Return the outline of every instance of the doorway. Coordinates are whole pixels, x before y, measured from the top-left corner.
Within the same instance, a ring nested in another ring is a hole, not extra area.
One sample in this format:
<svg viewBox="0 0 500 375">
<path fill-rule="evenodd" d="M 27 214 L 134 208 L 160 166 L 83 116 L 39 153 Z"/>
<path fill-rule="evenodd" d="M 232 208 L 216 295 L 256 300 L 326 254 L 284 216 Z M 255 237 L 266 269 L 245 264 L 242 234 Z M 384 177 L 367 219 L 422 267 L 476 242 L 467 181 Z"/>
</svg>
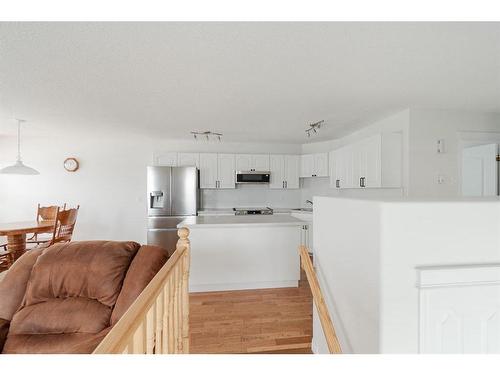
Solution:
<svg viewBox="0 0 500 375">
<path fill-rule="evenodd" d="M 499 143 L 489 143 L 480 145 L 466 146 L 462 149 L 462 196 L 469 197 L 480 197 L 499 196 Z"/>
</svg>

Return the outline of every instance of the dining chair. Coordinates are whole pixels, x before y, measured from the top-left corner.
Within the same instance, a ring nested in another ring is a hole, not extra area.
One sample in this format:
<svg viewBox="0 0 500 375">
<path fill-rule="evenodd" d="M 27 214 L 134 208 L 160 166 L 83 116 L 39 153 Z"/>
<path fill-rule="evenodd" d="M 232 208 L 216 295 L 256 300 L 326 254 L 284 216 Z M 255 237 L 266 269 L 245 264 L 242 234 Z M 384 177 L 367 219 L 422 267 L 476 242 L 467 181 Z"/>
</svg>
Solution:
<svg viewBox="0 0 500 375">
<path fill-rule="evenodd" d="M 2 272 L 9 269 L 12 264 L 13 264 L 14 260 L 13 254 L 7 251 L 7 244 L 3 244 L 1 245 L 0 246 L 0 272 Z"/>
<path fill-rule="evenodd" d="M 50 221 L 55 221 L 56 219 L 57 213 L 60 207 L 55 205 L 53 206 L 41 206 L 39 203 L 37 209 L 37 214 L 36 218 L 37 222 Z M 45 234 L 35 234 L 26 241 L 27 244 L 38 244 L 47 242 L 51 240 L 52 236 Z M 65 202 L 61 210 L 65 210 L 66 206 Z"/>
<path fill-rule="evenodd" d="M 70 242 L 72 238 L 73 233 L 77 218 L 79 208 L 79 204 L 76 208 L 61 210 L 58 209 L 57 211 L 54 229 L 52 237 L 48 242 L 40 244 L 38 247 L 47 247 L 53 244 L 63 242 Z"/>
</svg>

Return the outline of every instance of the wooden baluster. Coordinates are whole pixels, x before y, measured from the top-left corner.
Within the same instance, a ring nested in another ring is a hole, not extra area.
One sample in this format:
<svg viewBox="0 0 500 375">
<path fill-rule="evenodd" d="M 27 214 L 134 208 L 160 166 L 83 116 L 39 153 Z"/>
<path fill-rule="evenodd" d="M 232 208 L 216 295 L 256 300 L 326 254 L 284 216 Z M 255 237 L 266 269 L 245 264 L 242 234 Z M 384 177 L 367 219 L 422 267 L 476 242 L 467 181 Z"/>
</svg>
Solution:
<svg viewBox="0 0 500 375">
<path fill-rule="evenodd" d="M 174 304 L 173 309 L 174 307 L 174 353 L 179 354 L 179 339 L 180 335 L 179 322 L 180 322 L 179 313 L 180 298 L 179 293 L 179 277 L 180 273 L 179 264 L 174 268 L 174 278 L 175 282 L 174 287 L 175 287 L 174 294 Z"/>
<path fill-rule="evenodd" d="M 146 318 L 146 354 L 153 354 L 154 347 L 155 341 L 154 335 L 155 335 L 156 310 L 156 301 L 150 308 L 147 313 Z"/>
<path fill-rule="evenodd" d="M 163 326 L 162 331 L 163 329 L 162 342 L 162 354 L 168 354 L 169 352 L 168 342 L 169 328 L 169 311 L 170 289 L 170 281 L 168 277 L 164 286 L 164 299 L 163 322 Z"/>
<path fill-rule="evenodd" d="M 134 333 L 132 337 L 132 354 L 143 354 L 144 352 L 144 341 L 145 337 L 144 332 L 145 331 L 144 318 L 143 321 L 139 326 Z"/>
<path fill-rule="evenodd" d="M 163 321 L 164 299 L 164 291 L 163 288 L 157 297 L 155 304 L 156 308 L 155 341 L 155 354 L 160 354 L 163 352 L 162 349 Z"/>
<path fill-rule="evenodd" d="M 174 353 L 174 347 L 175 343 L 174 336 L 174 308 L 175 280 L 173 277 L 173 273 L 171 273 L 169 277 L 169 292 L 170 296 L 169 300 L 168 317 L 169 318 L 168 323 L 168 346 L 169 350 L 168 353 L 170 354 Z"/>
<path fill-rule="evenodd" d="M 188 238 L 189 234 L 189 229 L 185 228 L 180 228 L 178 231 L 179 239 L 177 247 L 183 247 L 186 249 L 180 261 L 183 263 L 182 283 L 181 294 L 181 302 L 183 306 L 182 311 L 182 339 L 183 343 L 182 348 L 183 353 L 185 354 L 189 353 L 189 294 L 188 287 L 189 283 L 190 249 L 190 242 Z"/>
<path fill-rule="evenodd" d="M 182 286 L 184 267 L 184 263 L 182 258 L 178 265 L 178 274 L 176 287 L 177 287 L 178 300 L 177 301 L 178 321 L 177 319 L 178 334 L 176 338 L 177 340 L 177 345 L 178 353 L 183 353 L 183 327 L 182 320 L 184 315 L 183 310 Z"/>
</svg>

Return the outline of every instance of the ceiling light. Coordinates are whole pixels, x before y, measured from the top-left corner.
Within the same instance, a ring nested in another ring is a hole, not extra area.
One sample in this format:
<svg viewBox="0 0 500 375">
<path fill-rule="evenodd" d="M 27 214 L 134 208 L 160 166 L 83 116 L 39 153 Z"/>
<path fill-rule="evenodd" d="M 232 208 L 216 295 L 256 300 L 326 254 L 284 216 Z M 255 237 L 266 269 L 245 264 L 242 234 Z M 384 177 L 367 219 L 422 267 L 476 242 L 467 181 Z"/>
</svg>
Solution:
<svg viewBox="0 0 500 375">
<path fill-rule="evenodd" d="M 210 131 L 205 131 L 201 132 L 195 131 L 191 131 L 191 134 L 193 134 L 194 139 L 197 140 L 199 135 L 205 138 L 207 142 L 209 141 L 211 137 L 217 138 L 219 142 L 221 142 L 223 134 Z"/>
<path fill-rule="evenodd" d="M 22 121 L 23 123 L 26 120 L 17 119 L 18 123 L 18 132 L 17 136 L 18 142 L 18 149 L 17 160 L 13 165 L 5 167 L 0 170 L 0 173 L 5 174 L 10 174 L 31 175 L 37 175 L 40 173 L 34 169 L 23 164 L 21 156 L 21 134 L 20 130 Z"/>
<path fill-rule="evenodd" d="M 321 126 L 324 122 L 324 120 L 322 120 L 315 123 L 309 124 L 309 128 L 304 131 L 306 132 L 308 139 L 311 135 L 311 131 L 317 134 L 319 129 L 321 128 Z"/>
</svg>

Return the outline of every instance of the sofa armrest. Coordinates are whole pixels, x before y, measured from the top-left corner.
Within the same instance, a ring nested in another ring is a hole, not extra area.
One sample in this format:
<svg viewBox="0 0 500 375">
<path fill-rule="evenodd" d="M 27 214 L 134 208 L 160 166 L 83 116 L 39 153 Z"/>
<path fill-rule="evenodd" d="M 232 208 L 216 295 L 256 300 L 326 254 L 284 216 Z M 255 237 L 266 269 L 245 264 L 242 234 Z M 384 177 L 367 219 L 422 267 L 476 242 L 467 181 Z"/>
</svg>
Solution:
<svg viewBox="0 0 500 375">
<path fill-rule="evenodd" d="M 6 340 L 8 333 L 10 325 L 10 321 L 3 319 L 0 318 L 0 353 L 2 352 L 4 344 Z"/>
</svg>

